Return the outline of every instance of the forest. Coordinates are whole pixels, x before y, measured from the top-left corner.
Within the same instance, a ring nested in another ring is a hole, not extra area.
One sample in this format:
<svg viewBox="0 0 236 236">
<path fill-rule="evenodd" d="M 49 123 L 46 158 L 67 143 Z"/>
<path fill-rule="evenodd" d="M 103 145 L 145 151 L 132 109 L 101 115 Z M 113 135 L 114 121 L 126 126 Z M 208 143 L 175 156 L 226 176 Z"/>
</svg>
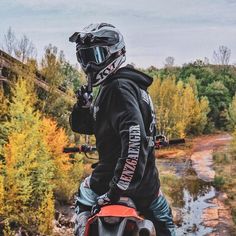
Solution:
<svg viewBox="0 0 236 236">
<path fill-rule="evenodd" d="M 52 235 L 56 203 L 69 204 L 73 201 L 73 197 L 77 190 L 80 182 L 87 174 L 86 161 L 82 153 L 71 156 L 62 153 L 63 147 L 83 144 L 88 137 L 73 133 L 69 126 L 69 116 L 73 105 L 76 100 L 75 93 L 81 85 L 86 83 L 85 76 L 78 66 L 70 64 L 63 52 L 51 44 L 45 47 L 45 51 L 42 59 L 36 59 L 36 50 L 32 42 L 25 36 L 18 38 L 10 28 L 4 36 L 4 43 L 1 49 L 24 64 L 15 64 L 12 68 L 7 83 L 0 81 L 0 98 L 1 102 L 0 113 L 0 231 L 5 235 L 14 235 L 19 227 L 34 235 Z M 157 68 L 153 66 L 146 68 L 136 68 L 153 77 L 153 82 L 149 90 L 154 103 L 157 119 L 156 123 L 158 132 L 170 138 L 186 138 L 221 132 L 236 133 L 236 65 L 230 64 L 231 50 L 225 46 L 219 46 L 213 53 L 214 63 L 210 63 L 207 58 L 202 60 L 198 59 L 180 66 L 175 66 L 173 57 L 167 57 L 163 68 Z M 35 83 L 37 72 L 41 75 L 49 87 L 48 91 L 41 88 Z M 230 161 L 235 161 L 235 148 L 231 149 Z M 227 182 L 221 183 L 218 178 L 218 186 L 224 188 Z M 222 163 L 222 155 L 219 154 L 216 160 Z M 58 88 L 63 88 L 63 96 L 58 93 Z M 89 137 L 90 142 L 94 142 L 94 137 Z"/>
</svg>

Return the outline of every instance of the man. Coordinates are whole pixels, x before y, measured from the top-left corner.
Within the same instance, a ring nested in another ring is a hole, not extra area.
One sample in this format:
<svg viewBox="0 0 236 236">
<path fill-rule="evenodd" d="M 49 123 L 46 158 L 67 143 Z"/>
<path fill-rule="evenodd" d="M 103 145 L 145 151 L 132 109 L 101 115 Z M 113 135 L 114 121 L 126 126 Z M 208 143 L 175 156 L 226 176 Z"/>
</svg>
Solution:
<svg viewBox="0 0 236 236">
<path fill-rule="evenodd" d="M 117 202 L 121 196 L 128 196 L 134 201 L 138 209 L 143 215 L 154 223 L 158 235 L 161 236 L 175 235 L 174 225 L 170 208 L 160 190 L 160 183 L 157 170 L 155 166 L 154 144 L 156 132 L 155 121 L 155 116 L 151 99 L 147 91 L 152 82 L 152 78 L 130 67 L 120 67 L 125 60 L 125 46 L 123 37 L 119 31 L 112 25 L 104 23 L 92 24 L 87 27 L 81 32 L 76 32 L 70 37 L 70 41 L 76 43 L 76 53 L 78 61 L 86 74 L 88 79 L 88 85 L 81 88 L 78 92 L 78 100 L 73 109 L 70 119 L 70 123 L 73 131 L 85 134 L 95 134 L 96 140 L 96 145 L 99 156 L 99 162 L 91 175 L 81 184 L 77 204 L 76 211 L 77 215 L 75 229 L 75 235 L 83 235 L 85 225 L 93 205 L 97 207 Z M 100 86 L 98 95 L 92 103 L 91 90 L 91 86 Z"/>
</svg>

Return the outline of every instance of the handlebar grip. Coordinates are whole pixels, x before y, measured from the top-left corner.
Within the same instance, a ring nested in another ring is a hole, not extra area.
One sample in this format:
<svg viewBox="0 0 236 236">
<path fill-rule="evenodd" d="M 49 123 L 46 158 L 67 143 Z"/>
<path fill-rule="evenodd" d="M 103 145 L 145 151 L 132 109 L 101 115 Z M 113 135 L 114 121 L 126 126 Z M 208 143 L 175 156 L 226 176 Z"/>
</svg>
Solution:
<svg viewBox="0 0 236 236">
<path fill-rule="evenodd" d="M 85 144 L 86 145 L 82 145 L 81 148 L 81 152 L 83 152 L 88 153 L 93 152 L 97 150 L 95 146 L 89 146 Z"/>
<path fill-rule="evenodd" d="M 63 148 L 63 153 L 80 153 L 81 151 L 79 147 L 65 147 L 67 148 Z"/>
<path fill-rule="evenodd" d="M 185 143 L 185 139 L 171 139 L 173 140 L 169 140 L 169 145 L 173 145 L 178 144 Z"/>
<path fill-rule="evenodd" d="M 96 147 L 93 146 L 83 145 L 80 147 L 64 147 L 63 149 L 63 153 L 79 153 L 83 152 L 85 153 L 89 153 L 93 152 L 97 150 Z"/>
</svg>

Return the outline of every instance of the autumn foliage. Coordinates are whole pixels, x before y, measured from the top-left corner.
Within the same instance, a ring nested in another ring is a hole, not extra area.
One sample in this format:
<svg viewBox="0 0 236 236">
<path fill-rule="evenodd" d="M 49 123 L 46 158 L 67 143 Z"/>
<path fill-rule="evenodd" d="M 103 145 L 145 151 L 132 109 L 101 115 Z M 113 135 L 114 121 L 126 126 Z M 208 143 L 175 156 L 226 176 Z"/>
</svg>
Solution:
<svg viewBox="0 0 236 236">
<path fill-rule="evenodd" d="M 58 200 L 66 202 L 71 198 L 77 189 L 80 180 L 82 176 L 82 167 L 83 163 L 79 159 L 81 160 L 82 158 L 80 154 L 76 155 L 73 165 L 69 159 L 69 155 L 62 152 L 64 147 L 69 145 L 69 141 L 65 131 L 63 128 L 59 128 L 56 121 L 52 120 L 51 118 L 47 118 L 43 117 L 42 122 L 40 129 L 43 135 L 47 145 L 48 151 L 53 161 L 55 170 L 54 171 L 54 177 L 52 181 L 54 188 L 54 192 Z"/>
<path fill-rule="evenodd" d="M 32 100 L 33 95 L 27 87 L 26 80 L 20 78 L 16 83 L 12 92 L 12 97 L 8 107 L 9 111 L 9 119 L 1 123 L 1 129 L 6 129 L 7 141 L 0 146 L 0 148 L 2 158 L 0 164 L 0 218 L 6 222 L 4 234 L 9 235 L 11 230 L 13 235 L 18 229 L 20 225 L 24 231 L 35 234 L 39 233 L 43 235 L 52 235 L 52 224 L 54 217 L 54 198 L 56 194 L 60 197 L 61 188 L 64 190 L 62 199 L 68 200 L 76 190 L 75 183 L 78 186 L 83 168 L 77 169 L 77 175 L 73 175 L 75 166 L 69 160 L 68 156 L 62 153 L 63 147 L 68 144 L 68 137 L 63 129 L 57 127 L 57 123 L 51 119 L 43 117 L 34 107 L 34 100 Z M 10 225 L 14 222 L 15 228 Z M 79 178 L 72 179 L 76 176 Z M 81 167 L 77 165 L 76 168 Z"/>
<path fill-rule="evenodd" d="M 154 104 L 156 112 L 158 133 L 167 135 L 169 137 L 184 137 L 190 133 L 202 133 L 203 130 L 207 122 L 207 115 L 209 111 L 208 102 L 207 98 L 203 97 L 198 99 L 196 92 L 194 89 L 194 84 L 186 83 L 182 81 L 176 81 L 175 77 L 169 77 L 162 80 L 159 78 L 154 79 L 154 81 L 150 89 L 150 93 L 153 99 Z"/>
</svg>

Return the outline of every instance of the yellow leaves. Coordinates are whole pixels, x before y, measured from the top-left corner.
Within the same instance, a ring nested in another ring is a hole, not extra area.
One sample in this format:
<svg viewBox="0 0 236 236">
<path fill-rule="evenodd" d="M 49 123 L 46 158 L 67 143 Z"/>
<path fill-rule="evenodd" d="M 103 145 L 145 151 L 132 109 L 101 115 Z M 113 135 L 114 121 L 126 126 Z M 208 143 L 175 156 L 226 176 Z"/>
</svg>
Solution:
<svg viewBox="0 0 236 236">
<path fill-rule="evenodd" d="M 23 79 L 19 79 L 15 85 L 13 91 L 12 90 L 13 96 L 13 103 L 11 107 L 16 107 L 14 106 L 22 104 L 21 105 L 19 108 L 21 108 L 21 111 L 28 108 L 32 108 L 33 102 L 32 104 L 32 100 L 33 94 L 28 92 L 27 85 L 27 81 Z"/>
<path fill-rule="evenodd" d="M 2 151 L 4 158 L 4 164 L 1 165 L 0 180 L 0 186 L 1 196 L 0 205 L 3 204 L 3 217 L 10 222 L 16 222 L 25 227 L 29 227 L 30 224 L 37 225 L 33 216 L 42 200 L 44 193 L 52 190 L 53 164 L 50 154 L 47 149 L 46 143 L 43 139 L 43 135 L 38 128 L 42 125 L 38 113 L 34 112 L 33 104 L 26 85 L 26 81 L 18 80 L 13 91 L 12 101 L 9 105 L 10 116 L 10 120 L 5 122 L 4 126 L 8 128 L 8 143 L 3 146 Z"/>
<path fill-rule="evenodd" d="M 33 95 L 27 90 L 27 82 L 19 79 L 12 90 L 12 102 L 10 103 L 9 110 L 10 122 L 7 122 L 5 125 L 9 130 L 10 133 L 14 131 L 21 132 L 25 131 L 23 130 L 28 130 L 28 127 L 36 128 L 37 130 L 37 124 L 39 121 L 39 117 L 38 113 L 34 112 L 33 104 L 32 99 Z"/>
<path fill-rule="evenodd" d="M 47 145 L 48 150 L 54 163 L 54 175 L 53 182 L 55 186 L 54 188 L 54 192 L 58 200 L 64 201 L 68 201 L 72 196 L 78 188 L 80 178 L 82 177 L 83 170 L 82 163 L 77 160 L 73 160 L 76 162 L 72 164 L 69 159 L 69 155 L 63 153 L 63 148 L 68 145 L 69 141 L 64 129 L 58 128 L 57 124 L 53 119 L 43 117 L 42 120 L 42 124 L 40 130 L 43 135 L 45 141 Z"/>
<path fill-rule="evenodd" d="M 11 230 L 10 225 L 8 219 L 7 221 L 6 219 L 4 228 L 3 232 L 4 236 L 14 236 L 17 234 L 15 232 Z"/>
<path fill-rule="evenodd" d="M 1 216 L 4 212 L 4 176 L 2 175 L 0 175 L 0 214 Z M 1 167 L 1 162 L 0 165 L 0 172 L 2 168 Z"/>
<path fill-rule="evenodd" d="M 0 165 L 0 215 L 1 219 L 18 224 L 30 232 L 38 232 L 45 235 L 51 235 L 52 223 L 54 215 L 54 201 L 53 194 L 67 200 L 73 195 L 78 188 L 79 181 L 83 172 L 82 162 L 78 162 L 73 165 L 69 160 L 69 156 L 62 152 L 64 146 L 67 146 L 69 141 L 64 129 L 58 128 L 57 123 L 51 119 L 40 116 L 39 112 L 35 112 L 33 96 L 27 85 L 27 81 L 19 79 L 16 83 L 12 92 L 12 98 L 9 104 L 9 115 L 10 119 L 4 121 L 1 127 L 6 130 L 6 139 L 5 143 L 0 143 L 0 150 L 1 158 L 4 157 L 4 161 Z M 6 229 L 7 233 L 10 230 Z"/>
<path fill-rule="evenodd" d="M 39 209 L 37 213 L 38 228 L 38 232 L 42 234 L 43 235 L 52 235 L 53 224 L 54 214 L 54 200 L 52 191 L 48 191 L 50 192 L 46 193 Z"/>
<path fill-rule="evenodd" d="M 74 194 L 78 189 L 81 178 L 82 179 L 84 171 L 84 167 L 85 169 L 82 159 L 82 154 L 76 154 L 73 160 L 74 160 L 74 162 L 67 174 L 65 175 L 56 182 L 57 186 L 55 193 L 57 197 L 57 199 L 63 202 L 68 202 Z"/>
<path fill-rule="evenodd" d="M 14 132 L 10 134 L 8 144 L 4 146 L 5 168 L 5 179 L 4 183 L 5 187 L 5 202 L 7 207 L 6 212 L 7 216 L 12 215 L 19 216 L 20 212 L 24 212 L 30 210 L 25 206 L 31 203 L 35 202 L 35 198 L 43 183 L 40 183 L 40 181 L 45 181 L 42 177 L 39 181 L 39 174 L 38 170 L 42 171 L 42 165 L 47 163 L 41 162 L 40 158 L 44 156 L 43 149 L 43 145 L 37 146 L 37 143 L 41 140 L 41 136 L 31 135 L 32 127 L 27 128 L 29 129 L 21 133 Z"/>
<path fill-rule="evenodd" d="M 17 161 L 21 158 L 18 158 L 18 152 L 20 156 L 20 154 L 23 148 L 25 148 L 25 141 L 26 135 L 21 133 L 20 134 L 16 133 L 11 133 L 13 134 L 9 137 L 9 141 L 8 144 L 5 145 L 4 150 L 6 166 L 9 168 L 14 168 L 14 167 L 17 163 Z"/>
<path fill-rule="evenodd" d="M 57 123 L 51 119 L 49 118 L 42 118 L 42 124 L 40 128 L 41 131 L 46 142 L 48 149 L 52 156 L 57 169 L 56 171 L 59 172 L 63 172 L 61 173 L 68 171 L 70 167 L 69 159 L 68 155 L 63 153 L 63 147 L 65 147 L 68 143 L 68 138 L 66 134 L 64 129 L 60 128 L 57 127 Z"/>
<path fill-rule="evenodd" d="M 195 91 L 195 85 L 193 80 L 190 84 L 185 84 L 181 81 L 177 82 L 174 77 L 168 77 L 162 80 L 160 78 L 156 78 L 153 83 L 150 89 L 150 93 L 154 102 L 156 110 L 157 120 L 157 126 L 159 134 L 164 134 L 170 137 L 185 137 L 187 132 L 194 127 L 196 130 L 196 127 L 201 121 L 204 127 L 206 122 L 206 115 L 208 111 L 208 105 L 207 101 L 203 99 L 199 102 L 196 96 Z"/>
</svg>

